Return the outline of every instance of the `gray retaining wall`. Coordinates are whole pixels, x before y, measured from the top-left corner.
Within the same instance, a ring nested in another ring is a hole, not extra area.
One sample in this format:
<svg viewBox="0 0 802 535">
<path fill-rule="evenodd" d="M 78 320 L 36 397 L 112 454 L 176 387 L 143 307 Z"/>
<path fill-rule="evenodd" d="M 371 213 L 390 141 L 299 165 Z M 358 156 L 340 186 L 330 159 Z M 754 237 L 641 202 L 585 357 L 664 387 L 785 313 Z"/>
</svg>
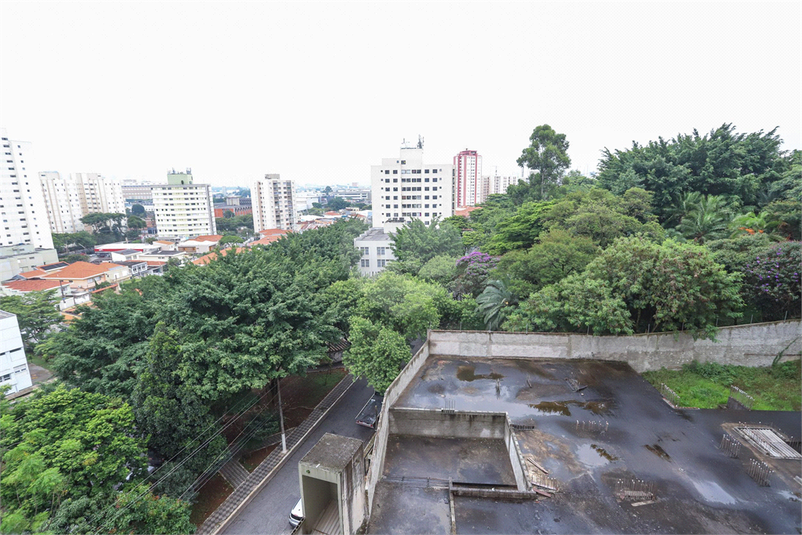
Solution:
<svg viewBox="0 0 802 535">
<path fill-rule="evenodd" d="M 428 339 L 429 351 L 433 354 L 466 357 L 592 359 L 622 361 L 627 362 L 637 373 L 663 368 L 676 369 L 694 360 L 704 363 L 709 362 L 757 367 L 770 365 L 777 354 L 791 344 L 785 352 L 786 360 L 802 353 L 802 324 L 799 320 L 726 327 L 720 329 L 715 341 L 695 339 L 688 333 L 657 333 L 628 336 L 597 336 L 567 333 L 518 333 L 475 331 L 430 331 Z"/>
</svg>

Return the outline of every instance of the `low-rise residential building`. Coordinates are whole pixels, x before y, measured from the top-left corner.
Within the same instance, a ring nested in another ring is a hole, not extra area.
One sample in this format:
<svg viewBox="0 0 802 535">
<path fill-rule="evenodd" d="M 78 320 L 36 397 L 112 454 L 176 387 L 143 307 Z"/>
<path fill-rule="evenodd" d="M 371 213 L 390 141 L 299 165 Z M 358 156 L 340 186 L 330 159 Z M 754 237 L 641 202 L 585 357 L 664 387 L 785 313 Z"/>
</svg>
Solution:
<svg viewBox="0 0 802 535">
<path fill-rule="evenodd" d="M 149 274 L 149 267 L 147 261 L 137 260 L 124 260 L 120 261 L 113 261 L 112 263 L 123 266 L 127 267 L 129 269 L 131 278 L 141 277 Z"/>
<path fill-rule="evenodd" d="M 247 215 L 252 213 L 251 197 L 227 196 L 224 201 L 214 203 L 214 214 L 215 218 L 224 218 L 226 212 L 230 212 L 235 216 Z"/>
<path fill-rule="evenodd" d="M 0 281 L 12 279 L 19 274 L 30 270 L 40 265 L 58 262 L 58 255 L 56 250 L 51 248 L 38 248 L 31 244 L 24 244 L 22 245 L 0 246 Z"/>
<path fill-rule="evenodd" d="M 110 253 L 128 250 L 135 250 L 141 253 L 151 253 L 163 248 L 158 244 L 117 242 L 118 243 L 113 243 L 98 245 L 94 247 L 96 253 Z"/>
<path fill-rule="evenodd" d="M 391 248 L 392 242 L 392 236 L 380 228 L 372 228 L 354 239 L 354 247 L 358 249 L 362 254 L 359 263 L 359 270 L 362 275 L 377 275 L 386 268 L 387 264 L 396 259 Z"/>
<path fill-rule="evenodd" d="M 176 245 L 176 250 L 190 254 L 205 254 L 209 252 L 218 245 L 222 235 L 208 235 L 199 237 L 181 242 Z"/>
<path fill-rule="evenodd" d="M 9 394 L 16 393 L 32 386 L 32 382 L 29 368 L 16 315 L 0 310 L 0 386 L 10 386 Z"/>
</svg>

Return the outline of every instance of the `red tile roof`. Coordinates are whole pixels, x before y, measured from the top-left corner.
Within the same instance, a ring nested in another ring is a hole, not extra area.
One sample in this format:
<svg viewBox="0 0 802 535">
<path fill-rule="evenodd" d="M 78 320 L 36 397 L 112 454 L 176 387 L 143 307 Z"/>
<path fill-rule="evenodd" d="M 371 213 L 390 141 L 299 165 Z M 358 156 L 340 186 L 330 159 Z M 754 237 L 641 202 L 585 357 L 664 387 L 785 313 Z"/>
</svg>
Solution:
<svg viewBox="0 0 802 535">
<path fill-rule="evenodd" d="M 283 237 L 283 235 L 273 235 L 269 236 L 266 236 L 260 239 L 249 244 L 250 246 L 259 245 L 268 245 L 277 241 Z"/>
<path fill-rule="evenodd" d="M 65 284 L 60 281 L 54 280 L 45 280 L 36 279 L 32 280 L 17 280 L 4 283 L 3 285 L 7 287 L 21 292 L 40 291 L 55 289 Z"/>
<path fill-rule="evenodd" d="M 459 216 L 470 217 L 470 212 L 481 209 L 481 207 L 475 206 L 465 206 L 467 207 L 462 207 L 455 209 L 454 214 L 455 216 Z"/>
<path fill-rule="evenodd" d="M 213 252 L 207 254 L 192 261 L 193 264 L 198 265 L 205 265 L 217 258 L 217 252 Z M 239 253 L 248 250 L 242 247 L 237 247 L 235 252 Z M 225 249 L 220 252 L 224 256 L 233 249 Z"/>
<path fill-rule="evenodd" d="M 38 268 L 34 269 L 34 270 L 22 273 L 19 275 L 28 279 L 41 277 L 47 274 L 47 272 Z"/>
<path fill-rule="evenodd" d="M 195 238 L 192 239 L 195 241 L 205 241 L 218 242 L 224 236 L 220 235 L 202 235 L 204 236 L 199 236 Z"/>
<path fill-rule="evenodd" d="M 147 265 L 150 266 L 161 266 L 167 264 L 167 262 L 163 261 L 146 261 Z"/>
<path fill-rule="evenodd" d="M 281 235 L 285 235 L 293 231 L 289 230 L 275 228 L 266 229 L 259 231 L 259 234 L 266 236 Z"/>
<path fill-rule="evenodd" d="M 111 267 L 119 267 L 108 263 L 97 265 L 82 261 L 78 261 L 52 274 L 45 274 L 40 278 L 51 279 L 68 279 L 72 280 L 79 279 L 85 279 L 97 276 L 107 272 Z"/>
</svg>

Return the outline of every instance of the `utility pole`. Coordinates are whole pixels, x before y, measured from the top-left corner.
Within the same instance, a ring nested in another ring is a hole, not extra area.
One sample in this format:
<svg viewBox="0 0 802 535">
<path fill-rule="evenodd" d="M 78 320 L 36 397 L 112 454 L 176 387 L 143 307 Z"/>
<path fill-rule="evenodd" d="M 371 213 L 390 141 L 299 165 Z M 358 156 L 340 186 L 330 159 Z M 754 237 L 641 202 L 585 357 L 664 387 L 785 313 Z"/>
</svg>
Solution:
<svg viewBox="0 0 802 535">
<path fill-rule="evenodd" d="M 277 381 L 278 395 L 278 400 L 280 420 L 281 434 L 282 448 L 282 452 L 285 453 L 287 452 L 286 438 L 285 433 L 283 417 L 283 412 L 281 400 L 280 387 L 280 377 Z"/>
</svg>

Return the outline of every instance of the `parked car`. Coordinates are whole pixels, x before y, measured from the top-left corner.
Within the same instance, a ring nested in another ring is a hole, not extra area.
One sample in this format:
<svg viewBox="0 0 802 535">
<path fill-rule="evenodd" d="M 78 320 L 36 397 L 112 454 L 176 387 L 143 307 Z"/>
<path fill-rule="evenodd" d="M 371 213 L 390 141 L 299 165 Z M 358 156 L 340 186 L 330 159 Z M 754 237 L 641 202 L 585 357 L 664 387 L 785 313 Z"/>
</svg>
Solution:
<svg viewBox="0 0 802 535">
<path fill-rule="evenodd" d="M 302 497 L 292 510 L 289 516 L 289 523 L 294 527 L 298 526 L 304 519 Z"/>
<path fill-rule="evenodd" d="M 383 396 L 375 393 L 368 401 L 356 417 L 356 423 L 369 428 L 374 429 L 378 421 L 382 406 L 383 400 Z"/>
</svg>

